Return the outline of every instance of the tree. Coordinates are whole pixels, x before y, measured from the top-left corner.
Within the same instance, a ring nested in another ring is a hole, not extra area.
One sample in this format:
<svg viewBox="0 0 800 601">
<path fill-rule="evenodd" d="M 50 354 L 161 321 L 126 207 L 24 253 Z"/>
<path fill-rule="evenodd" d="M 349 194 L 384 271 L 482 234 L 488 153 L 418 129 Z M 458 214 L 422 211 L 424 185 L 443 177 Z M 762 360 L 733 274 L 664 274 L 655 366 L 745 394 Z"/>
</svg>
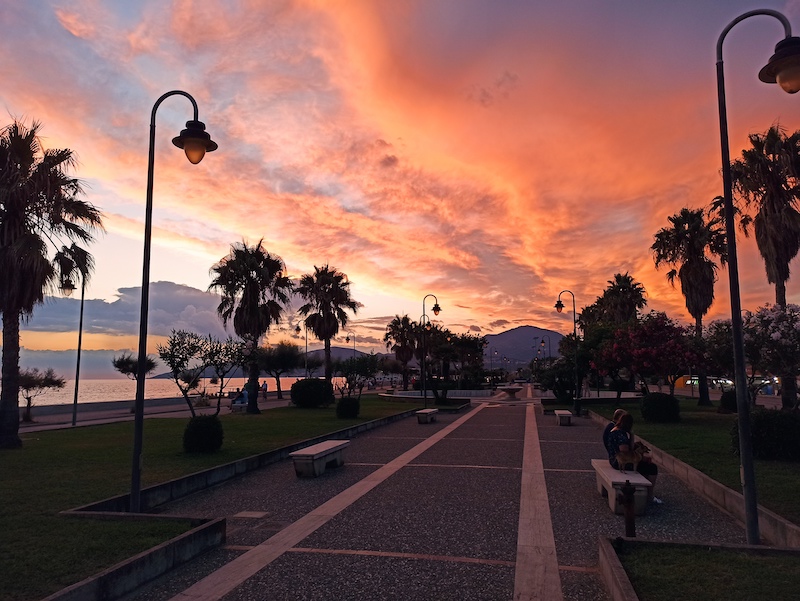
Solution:
<svg viewBox="0 0 800 601">
<path fill-rule="evenodd" d="M 791 373 L 796 373 L 800 367 L 800 305 L 788 304 L 782 307 L 778 305 L 768 305 L 759 308 L 755 313 L 748 313 L 745 320 L 746 326 L 744 331 L 746 351 L 750 349 L 754 356 L 758 357 L 765 370 L 772 375 Z M 790 407 L 797 408 L 797 401 Z M 786 385 L 783 378 L 780 386 Z"/>
<path fill-rule="evenodd" d="M 52 368 L 48 368 L 45 372 L 40 372 L 37 367 L 29 370 L 22 370 L 19 375 L 19 385 L 22 395 L 26 401 L 26 407 L 22 417 L 22 421 L 27 422 L 33 422 L 31 412 L 33 398 L 37 397 L 51 389 L 60 389 L 64 387 L 66 382 L 63 378 L 57 376 Z"/>
<path fill-rule="evenodd" d="M 80 199 L 83 192 L 80 181 L 67 174 L 76 162 L 70 149 L 48 150 L 41 147 L 38 135 L 41 125 L 34 121 L 29 129 L 17 121 L 0 131 L 0 311 L 2 315 L 2 391 L 0 395 L 0 448 L 13 448 L 21 446 L 19 435 L 19 383 L 20 320 L 33 314 L 35 306 L 42 302 L 46 293 L 56 287 L 73 269 L 80 259 L 76 254 L 77 244 L 92 243 L 94 231 L 102 230 L 102 214 L 94 206 Z"/>
<path fill-rule="evenodd" d="M 322 267 L 315 266 L 313 274 L 302 275 L 296 292 L 307 302 L 298 309 L 300 314 L 305 316 L 305 326 L 311 330 L 316 337 L 324 342 L 325 378 L 331 383 L 333 371 L 331 356 L 331 339 L 339 332 L 339 328 L 345 328 L 349 320 L 347 311 L 351 311 L 355 315 L 361 304 L 351 298 L 347 276 L 326 264 Z"/>
<path fill-rule="evenodd" d="M 112 359 L 112 364 L 115 369 L 130 379 L 137 380 L 138 364 L 138 357 L 135 357 L 130 353 L 123 352 L 119 357 L 115 356 Z M 157 368 L 157 362 L 152 356 L 147 355 L 145 359 L 145 376 L 150 374 Z"/>
<path fill-rule="evenodd" d="M 712 257 L 719 257 L 722 264 L 726 264 L 727 258 L 726 239 L 723 225 L 719 218 L 712 218 L 706 221 L 703 209 L 693 210 L 684 207 L 680 212 L 668 218 L 671 227 L 661 229 L 655 235 L 655 241 L 651 247 L 656 268 L 665 263 L 673 268 L 665 276 L 674 287 L 676 277 L 681 283 L 681 291 L 684 296 L 687 310 L 695 320 L 695 341 L 700 350 L 703 338 L 702 319 L 714 302 L 714 286 L 718 267 Z M 699 381 L 699 405 L 711 406 L 705 365 L 701 362 L 698 369 Z"/>
<path fill-rule="evenodd" d="M 199 335 L 182 330 L 172 331 L 165 345 L 157 345 L 158 354 L 161 359 L 169 368 L 173 380 L 178 387 L 191 412 L 192 417 L 196 416 L 193 404 L 189 397 L 189 393 L 198 387 L 201 375 L 206 366 L 203 362 L 204 340 Z"/>
<path fill-rule="evenodd" d="M 226 379 L 242 362 L 242 344 L 229 337 L 224 341 L 220 341 L 209 335 L 203 342 L 201 354 L 202 363 L 212 369 L 220 387 L 217 396 L 217 403 L 216 414 L 219 414 L 221 407 L 221 401 L 224 389 L 230 378 Z"/>
<path fill-rule="evenodd" d="M 627 273 L 623 274 L 616 273 L 614 279 L 607 282 L 609 285 L 603 294 L 604 302 L 604 310 L 608 319 L 619 324 L 635 319 L 639 311 L 645 307 L 647 303 L 644 286 Z"/>
<path fill-rule="evenodd" d="M 211 268 L 214 278 L 208 289 L 220 291 L 222 298 L 217 310 L 225 327 L 232 321 L 234 330 L 247 344 L 248 382 L 246 386 L 248 393 L 248 413 L 260 413 L 257 403 L 259 370 L 255 351 L 260 338 L 267 332 L 272 324 L 279 323 L 286 306 L 289 302 L 293 284 L 285 273 L 285 264 L 281 258 L 266 251 L 261 240 L 254 246 L 248 246 L 245 242 L 233 244 L 229 254 Z"/>
<path fill-rule="evenodd" d="M 769 345 L 766 331 L 758 326 L 751 313 L 747 312 L 743 317 L 743 334 L 746 362 L 750 369 L 747 379 L 748 396 L 751 408 L 755 408 L 756 397 L 765 382 L 763 376 L 768 373 L 764 351 Z M 713 321 L 705 328 L 704 337 L 704 347 L 706 358 L 710 366 L 720 375 L 734 380 L 733 340 L 731 319 Z"/>
<path fill-rule="evenodd" d="M 778 306 L 786 307 L 786 283 L 790 276 L 790 263 L 800 251 L 800 213 L 797 205 L 800 195 L 800 131 L 788 135 L 777 124 L 762 134 L 752 134 L 748 137 L 752 147 L 743 151 L 741 158 L 734 161 L 731 166 L 734 190 L 748 208 L 755 210 L 752 220 L 757 246 L 765 264 L 768 281 L 775 285 L 775 301 Z M 796 372 L 782 373 L 782 403 L 784 407 L 794 406 L 797 398 Z M 750 220 L 745 220 L 741 223 L 746 228 Z"/>
<path fill-rule="evenodd" d="M 395 353 L 395 357 L 402 365 L 403 390 L 408 390 L 408 383 L 409 377 L 408 368 L 408 364 L 414 356 L 417 342 L 415 334 L 415 325 L 406 314 L 402 317 L 398 315 L 387 325 L 383 340 L 386 344 L 386 348 Z"/>
<path fill-rule="evenodd" d="M 298 346 L 290 342 L 282 341 L 275 346 L 263 348 L 260 348 L 258 354 L 258 362 L 260 370 L 274 377 L 276 382 L 277 398 L 282 400 L 283 398 L 280 379 L 283 374 L 294 370 L 303 365 L 303 356 Z"/>
<path fill-rule="evenodd" d="M 379 367 L 379 358 L 375 355 L 371 353 L 337 362 L 336 369 L 343 379 L 343 383 L 337 387 L 341 397 L 353 397 L 360 400 L 363 388 L 369 379 L 373 378 L 378 371 Z"/>
</svg>

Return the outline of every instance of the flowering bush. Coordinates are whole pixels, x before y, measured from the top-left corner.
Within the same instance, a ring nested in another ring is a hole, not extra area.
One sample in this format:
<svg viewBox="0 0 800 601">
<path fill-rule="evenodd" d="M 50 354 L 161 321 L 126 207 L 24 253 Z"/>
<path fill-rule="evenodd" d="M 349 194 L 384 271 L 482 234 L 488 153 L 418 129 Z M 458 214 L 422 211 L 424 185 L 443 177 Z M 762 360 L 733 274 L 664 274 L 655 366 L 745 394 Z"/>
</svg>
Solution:
<svg viewBox="0 0 800 601">
<path fill-rule="evenodd" d="M 765 370 L 774 375 L 795 372 L 800 366 L 800 306 L 788 303 L 785 308 L 768 304 L 755 312 L 746 314 L 744 322 L 744 339 L 748 359 L 752 361 L 756 356 Z"/>
</svg>

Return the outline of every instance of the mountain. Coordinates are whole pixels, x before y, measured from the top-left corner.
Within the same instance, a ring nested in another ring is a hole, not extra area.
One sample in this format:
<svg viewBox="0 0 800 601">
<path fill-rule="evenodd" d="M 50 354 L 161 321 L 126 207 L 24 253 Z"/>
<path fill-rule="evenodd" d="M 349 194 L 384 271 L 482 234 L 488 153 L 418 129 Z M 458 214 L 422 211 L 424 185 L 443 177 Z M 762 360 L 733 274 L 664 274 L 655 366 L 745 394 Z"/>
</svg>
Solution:
<svg viewBox="0 0 800 601">
<path fill-rule="evenodd" d="M 485 365 L 497 368 L 502 365 L 504 357 L 508 359 L 506 369 L 525 366 L 537 355 L 537 351 L 542 350 L 538 355 L 542 359 L 547 357 L 548 349 L 553 359 L 559 356 L 558 347 L 563 335 L 557 332 L 533 326 L 521 326 L 499 334 L 485 336 L 488 343 L 485 356 Z M 541 346 L 542 341 L 546 342 L 543 350 Z"/>
</svg>

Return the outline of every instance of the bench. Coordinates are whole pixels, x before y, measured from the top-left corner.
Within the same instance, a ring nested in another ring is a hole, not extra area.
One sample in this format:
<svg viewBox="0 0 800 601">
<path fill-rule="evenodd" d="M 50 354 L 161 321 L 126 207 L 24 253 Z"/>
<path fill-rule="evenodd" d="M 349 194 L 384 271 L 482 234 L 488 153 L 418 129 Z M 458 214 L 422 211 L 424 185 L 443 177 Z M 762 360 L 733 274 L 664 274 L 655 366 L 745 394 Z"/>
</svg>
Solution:
<svg viewBox="0 0 800 601">
<path fill-rule="evenodd" d="M 611 466 L 607 459 L 592 459 L 591 464 L 596 473 L 596 481 L 598 494 L 608 497 L 609 508 L 616 514 L 622 514 L 625 510 L 620 501 L 621 489 L 628 480 L 635 489 L 634 498 L 636 515 L 643 515 L 647 508 L 649 493 L 652 486 L 651 482 L 637 472 L 628 469 L 624 474 Z"/>
<path fill-rule="evenodd" d="M 567 426 L 571 425 L 571 421 L 572 413 L 567 410 L 555 410 L 554 413 L 557 419 L 558 426 Z"/>
<path fill-rule="evenodd" d="M 247 403 L 242 401 L 240 402 L 232 402 L 230 407 L 232 413 L 243 412 L 245 411 L 247 407 Z"/>
<path fill-rule="evenodd" d="M 350 440 L 327 440 L 290 453 L 289 456 L 293 459 L 296 475 L 300 477 L 318 477 L 329 467 L 339 467 L 344 465 L 343 451 L 349 444 Z"/>
<path fill-rule="evenodd" d="M 440 411 L 435 408 L 430 408 L 416 411 L 416 415 L 418 419 L 418 423 L 421 424 L 431 423 L 436 421 L 436 414 Z"/>
</svg>

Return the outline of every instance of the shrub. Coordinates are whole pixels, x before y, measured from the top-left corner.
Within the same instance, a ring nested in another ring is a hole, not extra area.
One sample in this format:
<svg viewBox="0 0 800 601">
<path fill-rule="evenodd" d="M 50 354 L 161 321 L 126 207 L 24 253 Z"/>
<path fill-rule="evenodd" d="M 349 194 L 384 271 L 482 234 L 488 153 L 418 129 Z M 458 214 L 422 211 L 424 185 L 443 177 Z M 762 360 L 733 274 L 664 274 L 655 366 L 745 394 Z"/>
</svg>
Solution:
<svg viewBox="0 0 800 601">
<path fill-rule="evenodd" d="M 786 461 L 800 461 L 800 414 L 794 411 L 774 410 L 760 408 L 750 412 L 753 455 L 756 459 Z M 739 448 L 738 419 L 732 428 L 731 436 L 734 452 L 738 454 Z"/>
<path fill-rule="evenodd" d="M 224 434 L 221 422 L 216 415 L 198 415 L 191 418 L 184 431 L 183 440 L 183 447 L 185 452 L 190 453 L 209 453 L 218 451 L 222 446 Z"/>
<path fill-rule="evenodd" d="M 338 418 L 349 419 L 357 418 L 360 411 L 360 400 L 354 397 L 343 397 L 337 402 L 336 409 L 336 414 Z"/>
<path fill-rule="evenodd" d="M 664 393 L 652 392 L 643 396 L 641 403 L 641 410 L 643 419 L 648 422 L 656 422 L 660 423 L 669 422 L 676 422 L 680 421 L 680 410 L 678 401 L 674 396 Z"/>
<path fill-rule="evenodd" d="M 296 381 L 292 386 L 290 395 L 292 403 L 299 407 L 306 408 L 311 408 L 330 405 L 334 400 L 334 391 L 331 383 L 324 379 L 312 378 L 308 378 Z"/>
<path fill-rule="evenodd" d="M 735 390 L 729 390 L 725 391 L 721 394 L 719 406 L 719 413 L 728 412 L 733 413 L 737 412 L 737 401 L 736 394 Z"/>
</svg>

